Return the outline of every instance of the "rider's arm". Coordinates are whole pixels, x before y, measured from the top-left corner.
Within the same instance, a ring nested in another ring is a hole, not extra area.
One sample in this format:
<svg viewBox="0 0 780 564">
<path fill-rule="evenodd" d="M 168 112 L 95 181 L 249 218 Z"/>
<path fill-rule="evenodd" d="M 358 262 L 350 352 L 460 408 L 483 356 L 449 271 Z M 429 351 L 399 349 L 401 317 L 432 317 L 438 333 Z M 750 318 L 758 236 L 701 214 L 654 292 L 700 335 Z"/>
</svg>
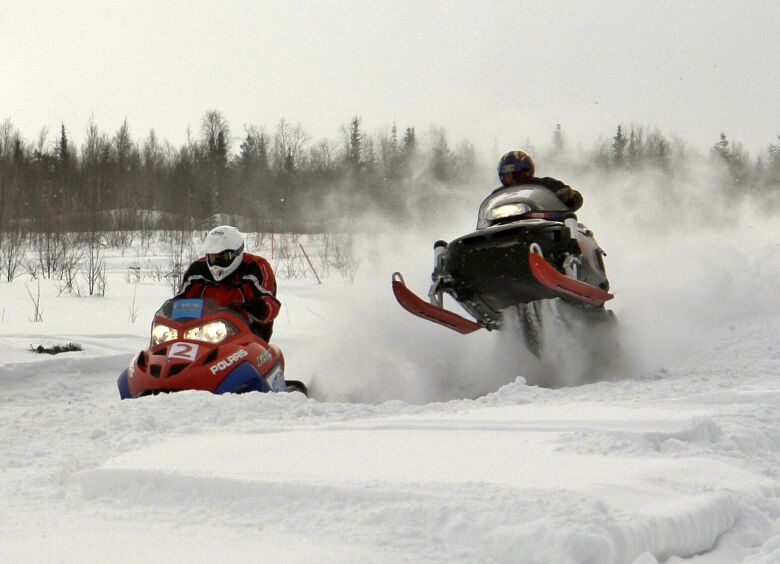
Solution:
<svg viewBox="0 0 780 564">
<path fill-rule="evenodd" d="M 174 297 L 197 297 L 201 295 L 204 287 L 204 282 L 207 278 L 207 266 L 204 257 L 192 263 L 188 268 L 182 277 L 181 283 Z"/>
<path fill-rule="evenodd" d="M 535 183 L 540 184 L 546 187 L 552 191 L 571 211 L 575 211 L 582 207 L 584 201 L 581 193 L 559 180 L 551 177 L 533 179 Z"/>
<path fill-rule="evenodd" d="M 276 299 L 276 281 L 270 265 L 263 257 L 251 255 L 249 259 L 249 265 L 242 277 L 242 289 L 246 298 L 247 310 L 259 323 L 271 323 L 279 313 L 281 303 Z"/>
</svg>

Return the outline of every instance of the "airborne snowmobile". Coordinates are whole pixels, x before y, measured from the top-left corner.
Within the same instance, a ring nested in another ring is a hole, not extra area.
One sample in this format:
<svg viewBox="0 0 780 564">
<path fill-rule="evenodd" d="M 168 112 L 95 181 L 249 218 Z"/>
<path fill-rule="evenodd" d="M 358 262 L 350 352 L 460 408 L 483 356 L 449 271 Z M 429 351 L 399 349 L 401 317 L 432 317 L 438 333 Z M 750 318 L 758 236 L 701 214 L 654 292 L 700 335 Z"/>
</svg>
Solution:
<svg viewBox="0 0 780 564">
<path fill-rule="evenodd" d="M 604 312 L 604 303 L 612 298 L 603 260 L 606 255 L 596 242 L 591 231 L 577 221 L 576 217 L 547 187 L 531 184 L 499 189 L 485 199 L 480 206 L 476 231 L 449 242 L 437 241 L 434 246 L 435 262 L 428 303 L 408 289 L 401 274 L 397 272 L 393 274 L 393 289 L 398 302 L 411 313 L 465 334 L 484 328 L 491 330 L 503 328 L 507 308 L 524 308 L 544 300 L 559 298 L 597 316 Z M 445 293 L 450 295 L 473 317 L 474 321 L 443 308 L 443 297 Z"/>
<path fill-rule="evenodd" d="M 166 300 L 156 313 L 152 324 L 150 346 L 136 355 L 128 368 L 121 373 L 117 382 L 121 399 L 135 398 L 147 395 L 184 390 L 205 390 L 216 394 L 254 392 L 286 392 L 297 391 L 309 395 L 304 383 L 284 378 L 284 357 L 278 346 L 268 343 L 252 332 L 241 314 L 210 299 L 174 299 Z"/>
</svg>

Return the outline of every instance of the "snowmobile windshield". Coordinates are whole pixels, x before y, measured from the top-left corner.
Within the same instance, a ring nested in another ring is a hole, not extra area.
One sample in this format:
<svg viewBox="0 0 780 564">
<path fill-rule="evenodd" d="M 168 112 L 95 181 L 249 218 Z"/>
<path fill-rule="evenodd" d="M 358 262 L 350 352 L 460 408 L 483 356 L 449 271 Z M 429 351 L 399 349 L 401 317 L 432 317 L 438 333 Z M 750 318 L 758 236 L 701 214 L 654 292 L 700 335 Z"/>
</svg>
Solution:
<svg viewBox="0 0 780 564">
<path fill-rule="evenodd" d="M 195 319 L 199 319 L 205 316 L 213 313 L 221 309 L 225 309 L 225 306 L 216 301 L 211 299 L 191 298 L 172 298 L 163 303 L 155 315 L 178 321 Z"/>
<path fill-rule="evenodd" d="M 479 211 L 477 229 L 482 229 L 495 225 L 519 219 L 525 214 L 539 212 L 560 212 L 562 217 L 554 219 L 562 220 L 565 213 L 569 212 L 568 208 L 557 198 L 553 192 L 544 186 L 527 184 L 527 185 L 506 187 L 493 193 L 482 202 Z"/>
</svg>

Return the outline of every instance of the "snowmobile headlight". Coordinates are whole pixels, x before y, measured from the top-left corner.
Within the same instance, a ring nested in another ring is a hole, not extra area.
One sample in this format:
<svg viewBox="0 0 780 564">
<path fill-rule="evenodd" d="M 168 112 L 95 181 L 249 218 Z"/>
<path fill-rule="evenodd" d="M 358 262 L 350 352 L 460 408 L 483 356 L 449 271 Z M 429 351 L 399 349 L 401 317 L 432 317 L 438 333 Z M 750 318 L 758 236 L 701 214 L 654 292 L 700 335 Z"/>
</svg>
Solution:
<svg viewBox="0 0 780 564">
<path fill-rule="evenodd" d="M 527 204 L 523 203 L 510 203 L 501 205 L 489 210 L 486 215 L 486 219 L 492 221 L 519 216 L 523 214 L 531 211 L 531 207 Z"/>
<path fill-rule="evenodd" d="M 231 324 L 225 321 L 217 320 L 188 329 L 184 332 L 184 339 L 202 341 L 212 343 L 218 343 L 231 336 L 237 334 L 235 327 Z"/>
<path fill-rule="evenodd" d="M 177 330 L 161 323 L 157 323 L 153 325 L 151 333 L 152 335 L 152 345 L 158 345 L 168 341 L 178 339 L 178 334 Z"/>
</svg>

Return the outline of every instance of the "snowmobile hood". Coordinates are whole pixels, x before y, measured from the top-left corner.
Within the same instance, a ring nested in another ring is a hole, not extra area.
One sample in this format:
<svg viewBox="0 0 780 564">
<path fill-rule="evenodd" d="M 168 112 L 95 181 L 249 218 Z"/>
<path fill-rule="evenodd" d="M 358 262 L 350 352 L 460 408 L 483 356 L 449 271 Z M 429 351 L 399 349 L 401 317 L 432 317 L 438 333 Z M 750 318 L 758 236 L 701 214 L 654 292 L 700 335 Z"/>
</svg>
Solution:
<svg viewBox="0 0 780 564">
<path fill-rule="evenodd" d="M 537 212 L 544 211 L 568 212 L 566 205 L 550 190 L 544 186 L 533 184 L 518 186 L 512 186 L 500 189 L 494 192 L 485 199 L 480 206 L 478 217 L 477 229 L 483 229 L 496 223 L 490 216 L 492 211 L 497 210 L 503 206 L 508 206 L 520 204 L 527 206 L 527 211 Z"/>
</svg>

